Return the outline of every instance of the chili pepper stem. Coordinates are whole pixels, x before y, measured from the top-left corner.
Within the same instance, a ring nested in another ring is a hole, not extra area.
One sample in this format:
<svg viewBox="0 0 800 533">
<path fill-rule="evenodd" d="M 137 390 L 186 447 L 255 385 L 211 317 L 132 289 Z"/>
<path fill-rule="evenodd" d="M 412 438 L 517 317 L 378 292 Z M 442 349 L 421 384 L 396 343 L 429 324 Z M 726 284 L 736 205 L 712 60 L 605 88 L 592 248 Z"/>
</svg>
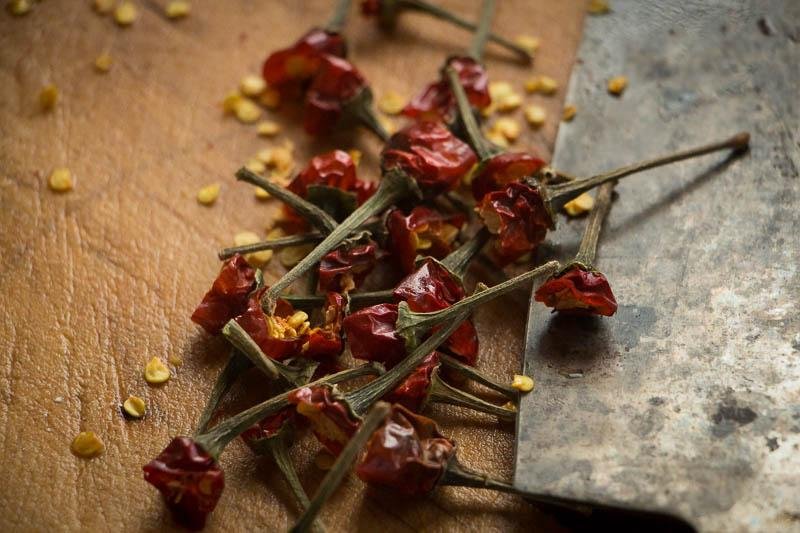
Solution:
<svg viewBox="0 0 800 533">
<path fill-rule="evenodd" d="M 324 234 L 317 232 L 309 232 L 311 233 L 300 234 L 272 240 L 258 242 L 254 244 L 225 248 L 218 252 L 218 257 L 221 261 L 227 259 L 237 254 L 247 254 L 267 250 L 272 250 L 318 242 L 324 238 Z"/>
<path fill-rule="evenodd" d="M 461 374 L 467 378 L 504 395 L 511 399 L 516 399 L 519 395 L 517 390 L 509 386 L 501 384 L 493 380 L 476 369 L 459 361 L 455 358 L 440 352 L 439 356 L 440 360 L 445 367 Z"/>
<path fill-rule="evenodd" d="M 617 180 L 642 171 L 726 149 L 730 149 L 738 152 L 746 150 L 749 144 L 750 135 L 746 132 L 741 132 L 725 140 L 708 144 L 656 158 L 636 163 L 594 176 L 548 187 L 547 191 L 547 198 L 552 203 L 563 203 L 576 197 L 582 193 L 607 182 Z"/>
<path fill-rule="evenodd" d="M 613 192 L 616 182 L 613 181 L 605 183 L 599 187 L 595 200 L 595 204 L 592 210 L 577 253 L 575 258 L 575 262 L 579 263 L 591 270 L 595 258 L 599 236 L 604 221 L 610 209 L 612 200 Z"/>
<path fill-rule="evenodd" d="M 308 496 L 301 483 L 288 453 L 288 446 L 285 437 L 281 434 L 266 439 L 266 444 L 271 455 L 275 463 L 283 475 L 293 494 L 297 500 L 302 510 L 307 509 L 310 503 Z"/>
<path fill-rule="evenodd" d="M 454 322 L 459 323 L 464 319 L 459 317 L 466 312 L 466 316 L 478 306 L 502 295 L 507 293 L 539 276 L 551 275 L 560 269 L 560 264 L 556 261 L 550 261 L 544 265 L 487 289 L 467 297 L 447 308 L 438 311 L 425 313 L 413 312 L 409 309 L 406 302 L 399 302 L 398 307 L 398 318 L 396 322 L 396 332 L 405 339 L 406 345 L 411 350 L 417 345 L 419 338 L 432 328 L 443 323 Z"/>
<path fill-rule="evenodd" d="M 369 375 L 378 375 L 384 372 L 382 366 L 375 364 L 366 364 L 329 375 L 307 384 L 284 392 L 239 413 L 221 422 L 209 430 L 195 435 L 195 441 L 202 446 L 204 450 L 216 459 L 224 449 L 226 445 L 247 429 L 267 416 L 273 415 L 289 405 L 288 397 L 292 394 L 305 386 L 312 387 L 328 384 L 335 384 Z"/>
<path fill-rule="evenodd" d="M 285 188 L 273 183 L 258 175 L 248 169 L 243 167 L 236 172 L 237 179 L 257 186 L 265 190 L 278 199 L 291 206 L 294 210 L 315 227 L 323 233 L 329 233 L 337 227 L 337 223 L 330 215 L 320 208 L 297 195 Z"/>
<path fill-rule="evenodd" d="M 450 404 L 468 408 L 472 410 L 489 414 L 496 416 L 502 420 L 509 421 L 513 421 L 516 417 L 516 412 L 500 406 L 495 405 L 445 383 L 436 373 L 434 373 L 429 390 L 427 400 L 429 402 Z"/>
<path fill-rule="evenodd" d="M 466 94 L 455 70 L 448 65 L 445 70 L 451 90 L 456 99 L 457 106 L 459 117 L 463 124 L 466 132 L 468 141 L 482 162 L 490 158 L 499 151 L 483 136 Z"/>
<path fill-rule="evenodd" d="M 493 18 L 495 7 L 495 0 L 483 0 L 480 17 L 468 51 L 468 55 L 480 63 L 486 43 L 491 29 L 491 23 Z"/>
<path fill-rule="evenodd" d="M 196 433 L 199 434 L 206 431 L 211 420 L 222 399 L 229 390 L 235 381 L 243 372 L 251 367 L 252 363 L 237 350 L 234 349 L 225 366 L 218 376 L 212 388 L 203 411 L 201 414 L 197 423 Z"/>
<path fill-rule="evenodd" d="M 393 290 L 383 290 L 381 291 L 355 293 L 349 293 L 350 302 L 352 306 L 360 308 L 369 305 L 388 302 L 393 299 Z M 279 299 L 285 300 L 297 308 L 311 308 L 319 306 L 325 302 L 326 296 L 322 295 L 306 295 L 284 294 Z"/>
<path fill-rule="evenodd" d="M 323 506 L 338 487 L 372 434 L 384 420 L 391 410 L 389 404 L 384 402 L 378 402 L 364 419 L 355 435 L 349 440 L 329 472 L 325 476 L 309 506 L 301 517 L 290 530 L 293 533 L 300 533 L 308 531 L 311 525 Z"/>
<path fill-rule="evenodd" d="M 359 95 L 346 105 L 345 114 L 349 114 L 357 119 L 358 122 L 376 135 L 380 140 L 384 142 L 388 141 L 390 135 L 379 120 L 372 106 L 373 100 L 373 96 L 370 88 L 364 88 Z"/>
<path fill-rule="evenodd" d="M 346 23 L 348 12 L 350 8 L 351 0 L 339 0 L 334 12 L 325 27 L 326 31 L 334 33 L 341 33 Z"/>
<path fill-rule="evenodd" d="M 441 264 L 446 267 L 449 271 L 461 278 L 465 275 L 470 263 L 488 241 L 491 235 L 487 228 L 484 226 L 472 237 L 455 250 L 442 259 Z"/>
<path fill-rule="evenodd" d="M 477 27 L 475 23 L 469 21 L 451 12 L 423 0 L 395 0 L 397 8 L 404 8 L 425 13 L 450 23 L 458 27 L 472 31 L 475 31 Z M 489 40 L 513 52 L 525 63 L 530 63 L 532 58 L 527 50 L 498 34 L 490 32 L 488 36 Z"/>
<path fill-rule="evenodd" d="M 383 177 L 375 194 L 367 200 L 329 233 L 327 237 L 270 288 L 265 295 L 262 302 L 265 312 L 271 314 L 274 309 L 275 302 L 288 287 L 314 265 L 320 261 L 327 253 L 334 249 L 358 227 L 375 214 L 383 211 L 398 200 L 411 196 L 421 197 L 421 193 L 414 180 L 405 173 L 399 170 L 394 169 L 387 172 Z"/>
</svg>

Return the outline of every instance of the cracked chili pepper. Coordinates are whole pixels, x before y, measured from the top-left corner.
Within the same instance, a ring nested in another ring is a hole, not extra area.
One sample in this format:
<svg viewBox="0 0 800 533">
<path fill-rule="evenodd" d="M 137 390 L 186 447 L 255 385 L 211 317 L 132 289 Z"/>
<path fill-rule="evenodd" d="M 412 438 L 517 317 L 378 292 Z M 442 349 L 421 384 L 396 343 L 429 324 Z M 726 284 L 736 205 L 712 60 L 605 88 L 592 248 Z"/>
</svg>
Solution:
<svg viewBox="0 0 800 533">
<path fill-rule="evenodd" d="M 394 210 L 389 213 L 386 223 L 389 237 L 387 247 L 403 268 L 406 273 L 412 273 L 418 253 L 440 259 L 452 251 L 452 246 L 465 222 L 465 218 L 462 214 L 445 215 L 433 209 L 423 206 L 416 206 L 406 215 L 399 209 Z"/>
<path fill-rule="evenodd" d="M 191 437 L 181 436 L 175 437 L 165 449 L 152 461 L 143 467 L 145 479 L 161 492 L 167 506 L 181 523 L 193 529 L 200 529 L 205 523 L 207 515 L 214 509 L 224 488 L 224 474 L 218 463 L 218 458 L 228 444 L 239 435 L 261 420 L 280 411 L 288 406 L 287 398 L 292 391 L 287 391 L 225 420 L 213 427 Z M 310 384 L 316 386 L 326 383 L 338 383 L 367 375 L 378 375 L 382 369 L 372 365 L 358 367 L 324 377 Z"/>
<path fill-rule="evenodd" d="M 318 281 L 319 289 L 325 291 L 334 291 L 347 293 L 361 285 L 366 277 L 374 268 L 379 258 L 379 252 L 377 244 L 369 238 L 364 243 L 356 243 L 350 246 L 341 246 L 325 255 L 321 260 L 318 272 Z"/>
<path fill-rule="evenodd" d="M 593 314 L 611 316 L 617 311 L 617 303 L 607 279 L 603 274 L 595 269 L 594 264 L 598 240 L 603 221 L 609 212 L 615 183 L 609 182 L 599 186 L 595 206 L 589 218 L 577 255 L 574 260 L 540 286 L 535 293 L 535 300 L 541 302 L 559 312 L 571 314 Z"/>
<path fill-rule="evenodd" d="M 304 94 L 306 85 L 319 69 L 322 55 L 326 54 L 341 57 L 346 57 L 346 46 L 345 39 L 340 33 L 343 28 L 350 1 L 344 0 L 339 2 L 335 12 L 326 28 L 313 28 L 292 45 L 286 48 L 271 53 L 263 63 L 262 74 L 269 87 L 278 90 L 283 98 L 298 98 Z"/>
<path fill-rule="evenodd" d="M 342 326 L 345 310 L 344 296 L 336 292 L 327 292 L 323 309 L 323 325 L 312 328 L 308 333 L 302 348 L 303 357 L 311 358 L 324 364 L 332 364 L 344 349 L 344 343 L 342 337 Z"/>
<path fill-rule="evenodd" d="M 545 165 L 544 161 L 532 155 L 525 153 L 503 153 L 494 156 L 483 162 L 474 176 L 471 183 L 472 192 L 476 201 L 480 201 L 487 194 L 504 187 L 510 183 L 519 182 L 525 178 L 536 175 Z"/>
<path fill-rule="evenodd" d="M 224 262 L 217 277 L 209 290 L 191 316 L 192 321 L 203 327 L 208 333 L 215 335 L 219 333 L 224 325 L 232 318 L 242 313 L 247 308 L 249 295 L 255 284 L 255 271 L 246 261 L 242 255 L 237 255 Z"/>
<path fill-rule="evenodd" d="M 266 355 L 272 359 L 280 361 L 299 354 L 303 343 L 303 335 L 309 329 L 310 325 L 306 320 L 299 321 L 296 319 L 290 324 L 295 314 L 294 310 L 291 305 L 284 301 L 279 301 L 274 314 L 270 316 L 264 314 L 260 301 L 268 287 L 263 287 L 253 292 L 249 297 L 247 310 L 233 319 L 239 324 Z"/>
<path fill-rule="evenodd" d="M 381 26 L 390 29 L 394 28 L 398 15 L 403 11 L 411 11 L 424 13 L 448 22 L 458 27 L 473 31 L 477 28 L 476 24 L 465 19 L 452 12 L 423 0 L 361 0 L 361 11 L 364 16 L 377 18 Z M 515 53 L 526 64 L 532 60 L 530 53 L 524 48 L 495 33 L 490 33 L 488 39 Z"/>
</svg>

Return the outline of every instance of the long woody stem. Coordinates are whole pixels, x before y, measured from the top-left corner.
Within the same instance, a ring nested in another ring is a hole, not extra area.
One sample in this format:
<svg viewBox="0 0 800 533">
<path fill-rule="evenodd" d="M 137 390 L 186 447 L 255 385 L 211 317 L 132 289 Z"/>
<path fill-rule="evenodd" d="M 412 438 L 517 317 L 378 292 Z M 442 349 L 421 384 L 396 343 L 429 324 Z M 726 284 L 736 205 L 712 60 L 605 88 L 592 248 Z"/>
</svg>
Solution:
<svg viewBox="0 0 800 533">
<path fill-rule="evenodd" d="M 211 420 L 222 399 L 231 387 L 240 374 L 252 366 L 251 362 L 237 350 L 233 350 L 225 366 L 218 376 L 213 386 L 197 424 L 196 433 L 199 434 L 206 431 Z"/>
<path fill-rule="evenodd" d="M 519 396 L 519 392 L 515 389 L 507 385 L 504 385 L 494 381 L 487 376 L 477 371 L 474 367 L 465 364 L 453 357 L 440 352 L 439 357 L 443 365 L 448 369 L 456 372 L 486 387 L 502 394 L 511 399 L 515 399 Z"/>
<path fill-rule="evenodd" d="M 595 200 L 595 204 L 588 221 L 575 260 L 590 269 L 595 259 L 599 235 L 604 221 L 611 207 L 613 192 L 616 182 L 613 181 L 602 184 L 598 190 Z"/>
<path fill-rule="evenodd" d="M 288 447 L 285 438 L 281 435 L 277 435 L 267 439 L 267 445 L 274 461 L 282 473 L 299 504 L 302 510 L 307 509 L 310 503 L 309 499 L 301 483 L 294 467 L 288 454 Z"/>
<path fill-rule="evenodd" d="M 391 301 L 393 297 L 393 290 L 386 290 L 369 292 L 351 293 L 349 295 L 351 307 L 362 307 L 379 303 L 383 303 Z M 280 299 L 285 300 L 297 308 L 307 308 L 321 306 L 325 301 L 326 295 L 305 295 L 283 294 Z"/>
<path fill-rule="evenodd" d="M 339 0 L 334 12 L 325 27 L 328 32 L 337 33 L 341 33 L 346 23 L 347 17 L 351 2 L 351 0 Z"/>
<path fill-rule="evenodd" d="M 708 154 L 719 150 L 730 149 L 737 151 L 745 150 L 749 144 L 749 133 L 741 132 L 726 140 L 705 145 L 668 155 L 644 161 L 619 168 L 609 172 L 590 177 L 548 187 L 547 192 L 550 201 L 556 203 L 565 202 L 574 198 L 584 192 L 607 182 L 615 180 L 646 170 L 676 162 Z"/>
<path fill-rule="evenodd" d="M 496 416 L 502 420 L 511 421 L 516 418 L 516 412 L 501 406 L 498 406 L 449 385 L 439 378 L 437 373 L 434 373 L 428 393 L 428 402 L 443 403 L 465 407 L 476 411 L 490 414 Z"/>
<path fill-rule="evenodd" d="M 447 269 L 461 278 L 464 276 L 472 260 L 480 251 L 486 243 L 490 239 L 491 235 L 485 225 L 471 238 L 464 243 L 458 248 L 446 256 L 441 262 Z"/>
<path fill-rule="evenodd" d="M 481 61 L 486 42 L 489 36 L 490 30 L 495 8 L 495 0 L 483 0 L 480 18 L 467 54 L 478 62 Z"/>
<path fill-rule="evenodd" d="M 455 96 L 459 115 L 465 129 L 469 143 L 475 151 L 481 162 L 488 159 L 497 153 L 497 149 L 487 140 L 483 136 L 463 87 L 460 82 L 458 75 L 452 67 L 448 66 L 445 70 L 451 90 Z"/>
</svg>

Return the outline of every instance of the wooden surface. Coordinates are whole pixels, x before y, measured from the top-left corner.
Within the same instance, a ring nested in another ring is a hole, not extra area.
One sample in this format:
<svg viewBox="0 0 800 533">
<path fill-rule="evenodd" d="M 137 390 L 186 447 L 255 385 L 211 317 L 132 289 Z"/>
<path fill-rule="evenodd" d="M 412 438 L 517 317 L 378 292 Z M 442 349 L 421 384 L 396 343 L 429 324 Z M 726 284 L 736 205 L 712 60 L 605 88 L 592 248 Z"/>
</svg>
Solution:
<svg viewBox="0 0 800 533">
<path fill-rule="evenodd" d="M 233 171 L 269 142 L 220 112 L 219 101 L 247 72 L 257 72 L 266 52 L 285 45 L 328 16 L 330 2 L 194 2 L 191 17 L 176 23 L 163 18 L 156 2 L 139 2 L 140 18 L 127 30 L 92 12 L 87 2 L 42 2 L 23 19 L 0 13 L 0 280 L 0 438 L 4 462 L 0 482 L 0 530 L 150 530 L 173 527 L 156 491 L 142 480 L 141 465 L 158 453 L 173 435 L 190 433 L 225 353 L 223 344 L 200 333 L 188 317 L 218 270 L 215 252 L 242 229 L 263 233 L 275 205 L 258 203 L 250 187 L 234 183 Z M 359 481 L 351 478 L 336 495 L 321 515 L 331 530 L 401 530 L 530 529 L 532 525 L 553 527 L 553 520 L 517 499 L 492 492 L 445 488 L 429 499 L 405 502 L 386 494 L 365 491 Z M 392 37 L 384 35 L 354 12 L 347 30 L 352 58 L 371 81 L 377 94 L 391 88 L 408 96 L 433 77 L 445 55 L 461 50 L 469 35 L 418 15 L 406 14 Z M 543 38 L 534 68 L 518 66 L 503 52 L 492 46 L 486 60 L 492 79 L 521 82 L 532 73 L 548 73 L 565 86 L 582 26 L 583 7 L 579 2 L 502 0 L 494 24 L 510 36 L 525 32 Z M 298 511 L 270 461 L 256 458 L 237 441 L 222 457 L 228 485 L 207 530 L 283 529 L 292 522 Z M 454 409 L 432 409 L 446 431 L 460 443 L 463 463 L 503 476 L 512 475 L 513 428 Z M 480 311 L 476 318 L 482 344 L 480 368 L 504 380 L 520 367 L 525 308 L 505 300 Z M 297 161 L 334 146 L 364 150 L 360 173 L 376 177 L 378 144 L 362 132 L 323 143 L 310 143 L 296 123 L 297 113 L 288 108 L 276 115 L 297 147 Z M 531 146 L 548 157 L 563 93 L 540 100 L 553 116 L 541 132 L 526 131 L 517 147 Z M 184 363 L 165 387 L 148 387 L 142 377 L 143 365 L 151 356 L 180 357 Z M 106 454 L 91 461 L 75 458 L 68 449 L 72 438 L 81 430 L 95 430 L 106 443 Z M 322 475 L 312 464 L 317 444 L 306 438 L 294 450 L 306 488 L 312 493 Z M 129 422 L 121 417 L 118 404 L 131 393 L 146 398 L 150 414 L 140 422 Z M 76 190 L 67 194 L 53 194 L 45 184 L 49 172 L 60 165 L 72 169 Z M 57 107 L 47 114 L 38 110 L 37 95 L 44 84 L 56 83 L 62 95 Z M 220 200 L 211 208 L 198 205 L 193 197 L 200 187 L 215 180 L 223 183 Z M 106 50 L 115 58 L 112 71 L 104 75 L 93 72 L 93 58 Z M 478 2 L 450 0 L 441 3 L 474 17 Z M 277 261 L 267 270 L 268 281 L 281 274 Z"/>
</svg>

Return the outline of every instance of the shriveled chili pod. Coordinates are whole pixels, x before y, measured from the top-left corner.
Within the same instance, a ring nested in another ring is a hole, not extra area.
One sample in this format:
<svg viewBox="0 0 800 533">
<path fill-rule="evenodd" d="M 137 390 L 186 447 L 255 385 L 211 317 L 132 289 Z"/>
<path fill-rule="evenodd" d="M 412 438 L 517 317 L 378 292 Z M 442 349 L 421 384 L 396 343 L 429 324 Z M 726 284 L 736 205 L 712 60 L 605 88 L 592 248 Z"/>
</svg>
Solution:
<svg viewBox="0 0 800 533">
<path fill-rule="evenodd" d="M 425 206 L 416 206 L 406 216 L 399 208 L 390 212 L 386 222 L 388 234 L 387 248 L 400 263 L 406 273 L 413 272 L 417 255 L 431 256 L 440 260 L 452 251 L 452 246 L 465 222 L 465 217 L 461 214 L 445 215 L 435 210 Z"/>
<path fill-rule="evenodd" d="M 366 239 L 359 242 L 341 246 L 325 255 L 321 260 L 318 272 L 318 284 L 320 290 L 347 293 L 360 286 L 366 277 L 375 267 L 381 255 L 377 244 L 371 239 Z"/>
<path fill-rule="evenodd" d="M 607 182 L 599 187 L 594 207 L 590 216 L 577 254 L 574 260 L 561 270 L 542 284 L 535 292 L 535 300 L 541 302 L 559 312 L 570 314 L 593 314 L 607 316 L 612 316 L 617 311 L 617 303 L 606 277 L 594 267 L 598 239 L 603 222 L 610 209 L 615 182 Z"/>
<path fill-rule="evenodd" d="M 190 528 L 199 529 L 204 525 L 208 514 L 215 508 L 224 488 L 224 474 L 218 464 L 218 458 L 228 444 L 239 435 L 264 418 L 277 413 L 288 406 L 287 397 L 294 391 L 287 391 L 225 420 L 210 429 L 191 437 L 178 436 L 152 461 L 143 467 L 145 479 L 161 492 L 165 502 L 178 521 Z M 373 365 L 364 365 L 328 376 L 310 383 L 311 387 L 328 383 L 338 383 L 367 375 L 375 375 L 381 372 L 380 367 Z"/>
<path fill-rule="evenodd" d="M 476 24 L 450 11 L 423 0 L 361 0 L 361 11 L 364 16 L 371 17 L 376 17 L 381 25 L 388 29 L 394 28 L 398 16 L 404 11 L 418 12 L 430 15 L 464 29 L 473 31 L 477 28 Z M 526 63 L 532 60 L 530 53 L 524 48 L 496 33 L 490 31 L 488 39 L 511 51 L 521 60 Z"/>
<path fill-rule="evenodd" d="M 217 277 L 201 302 L 191 316 L 192 321 L 203 327 L 209 333 L 215 335 L 219 333 L 224 325 L 232 318 L 244 312 L 247 307 L 249 296 L 256 284 L 256 271 L 246 261 L 243 256 L 236 254 L 230 259 L 224 262 Z"/>
</svg>

